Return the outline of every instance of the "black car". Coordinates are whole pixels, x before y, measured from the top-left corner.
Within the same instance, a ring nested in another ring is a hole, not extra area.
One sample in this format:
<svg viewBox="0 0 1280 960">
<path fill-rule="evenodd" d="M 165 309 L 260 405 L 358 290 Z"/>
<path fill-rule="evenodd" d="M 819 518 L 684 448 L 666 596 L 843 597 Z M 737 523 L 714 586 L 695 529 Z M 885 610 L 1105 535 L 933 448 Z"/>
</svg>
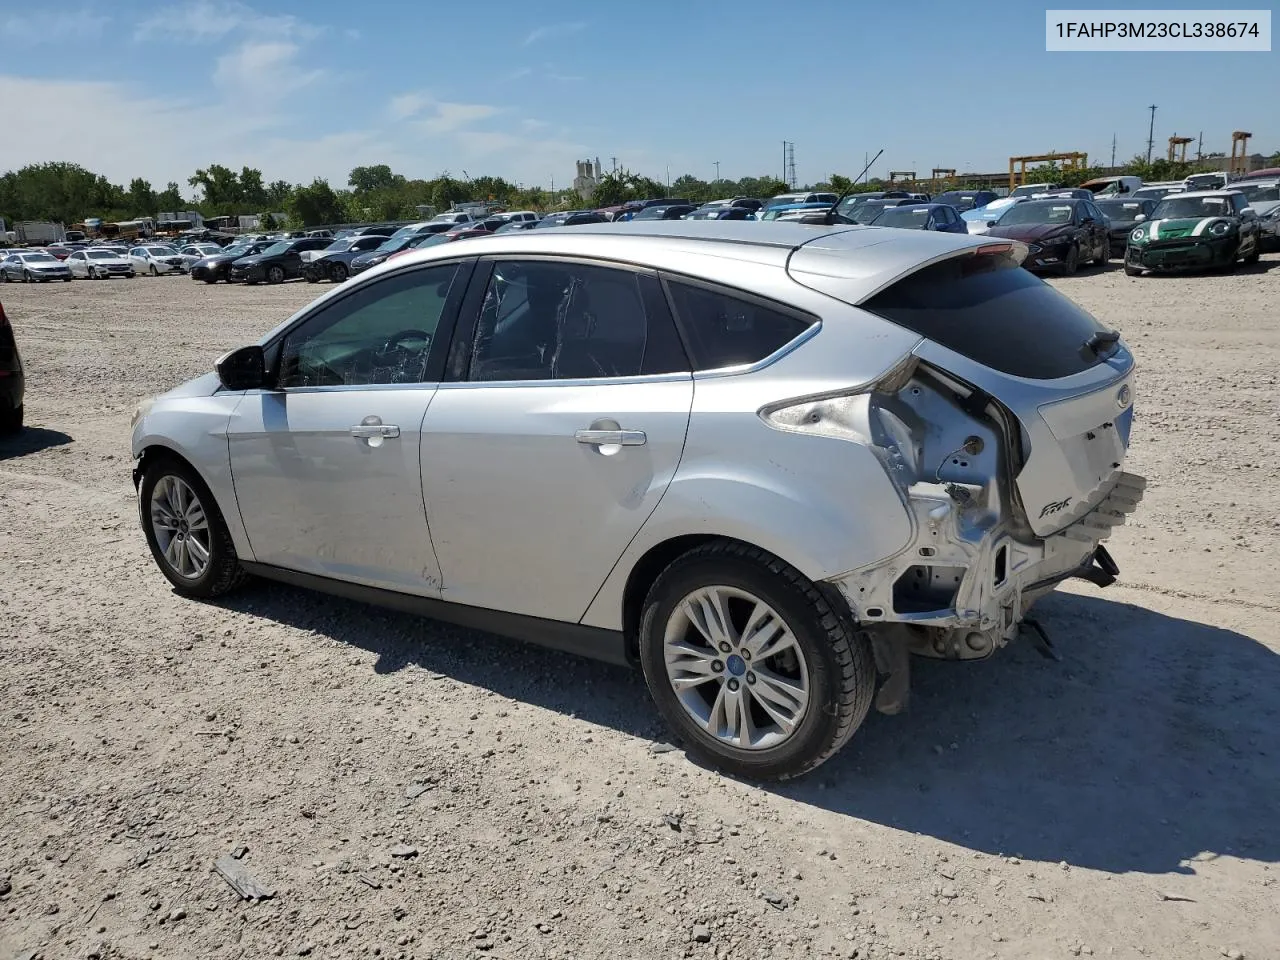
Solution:
<svg viewBox="0 0 1280 960">
<path fill-rule="evenodd" d="M 961 213 L 980 207 L 985 206 L 997 198 L 997 194 L 989 190 L 953 190 L 944 192 L 934 199 L 934 202 L 948 204 Z"/>
<path fill-rule="evenodd" d="M 230 282 L 230 272 L 232 263 L 240 258 L 260 253 L 272 245 L 272 241 L 255 241 L 246 243 L 234 243 L 223 249 L 221 253 L 194 262 L 189 271 L 192 279 L 212 284 L 220 280 Z"/>
<path fill-rule="evenodd" d="M 601 214 L 591 211 L 581 210 L 583 211 L 570 211 L 548 215 L 536 223 L 536 228 L 546 228 L 610 222 Z"/>
<path fill-rule="evenodd" d="M 682 204 L 660 205 L 649 206 L 636 213 L 632 219 L 636 221 L 649 220 L 677 220 L 692 212 L 697 208 L 691 204 L 683 203 Z"/>
<path fill-rule="evenodd" d="M 0 304 L 0 435 L 18 432 L 23 426 L 24 372 L 12 328 L 7 318 L 2 304 Z"/>
<path fill-rule="evenodd" d="M 422 245 L 434 236 L 450 231 L 431 231 L 399 237 L 389 238 L 374 249 L 361 253 L 349 261 L 349 271 L 352 276 L 384 262 L 395 253 L 414 249 Z M 479 225 L 465 225 L 470 227 Z"/>
<path fill-rule="evenodd" d="M 277 241 L 259 253 L 240 258 L 231 265 L 230 281 L 251 284 L 265 281 L 270 284 L 282 283 L 287 279 L 301 277 L 303 273 L 304 261 L 300 254 L 306 251 L 322 250 L 331 243 L 327 238 L 303 238 Z"/>
<path fill-rule="evenodd" d="M 1096 200 L 1095 204 L 1110 220 L 1110 242 L 1109 253 L 1111 257 L 1123 257 L 1130 233 L 1136 225 L 1149 219 L 1158 202 L 1153 198 L 1128 198 L 1104 199 Z"/>
<path fill-rule="evenodd" d="M 749 208 L 734 206 L 705 206 L 696 209 L 684 215 L 683 220 L 755 220 L 755 211 Z"/>
<path fill-rule="evenodd" d="M 1029 252 L 1022 265 L 1029 270 L 1055 270 L 1064 275 L 1073 275 L 1081 264 L 1087 262 L 1105 265 L 1110 257 L 1110 223 L 1105 214 L 1090 200 L 1067 197 L 1062 199 L 1029 200 L 1008 208 L 988 232 L 988 237 L 1014 239 L 1028 244 Z"/>
<path fill-rule="evenodd" d="M 351 273 L 351 263 L 356 257 L 377 249 L 388 241 L 388 237 L 381 234 L 366 234 L 357 236 L 349 236 L 333 240 L 304 264 L 302 269 L 303 275 L 308 282 L 316 282 L 328 280 L 338 283 L 345 281 Z"/>
<path fill-rule="evenodd" d="M 879 198 L 865 201 L 849 208 L 841 205 L 840 213 L 854 222 L 861 225 L 869 225 L 888 207 L 916 205 L 923 202 L 905 197 Z"/>
</svg>

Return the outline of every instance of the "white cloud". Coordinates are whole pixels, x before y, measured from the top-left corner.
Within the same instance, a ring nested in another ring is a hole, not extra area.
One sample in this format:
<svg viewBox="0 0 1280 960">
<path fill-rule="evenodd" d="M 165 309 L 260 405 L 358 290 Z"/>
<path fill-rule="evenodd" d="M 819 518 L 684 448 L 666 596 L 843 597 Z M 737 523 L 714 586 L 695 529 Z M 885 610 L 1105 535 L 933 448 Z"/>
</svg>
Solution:
<svg viewBox="0 0 1280 960">
<path fill-rule="evenodd" d="M 499 114 L 502 109 L 493 105 L 457 103 L 438 100 L 426 91 L 411 91 L 392 97 L 387 106 L 387 115 L 394 121 L 412 120 L 413 127 L 426 133 L 441 134 L 461 129 Z"/>
<path fill-rule="evenodd" d="M 310 39 L 323 31 L 290 15 L 273 15 L 263 14 L 238 0 L 186 0 L 165 6 L 138 24 L 134 35 L 136 40 L 173 40 L 192 43 L 215 41 L 239 31 L 263 37 Z"/>
<path fill-rule="evenodd" d="M 218 58 L 213 76 L 214 83 L 234 97 L 247 99 L 252 102 L 276 101 L 316 82 L 326 75 L 324 69 L 305 69 L 297 63 L 298 46 L 290 42 L 249 40 Z"/>
<path fill-rule="evenodd" d="M 539 26 L 532 30 L 524 39 L 522 45 L 526 46 L 546 40 L 567 36 L 584 30 L 586 25 L 583 21 L 573 21 Z"/>
<path fill-rule="evenodd" d="M 101 36 L 110 19 L 106 15 L 86 9 L 72 10 L 64 8 L 52 9 L 42 9 L 37 5 L 31 4 L 18 9 L 7 9 L 0 21 L 0 38 L 30 45 L 49 43 L 65 44 L 72 41 L 97 39 Z"/>
</svg>

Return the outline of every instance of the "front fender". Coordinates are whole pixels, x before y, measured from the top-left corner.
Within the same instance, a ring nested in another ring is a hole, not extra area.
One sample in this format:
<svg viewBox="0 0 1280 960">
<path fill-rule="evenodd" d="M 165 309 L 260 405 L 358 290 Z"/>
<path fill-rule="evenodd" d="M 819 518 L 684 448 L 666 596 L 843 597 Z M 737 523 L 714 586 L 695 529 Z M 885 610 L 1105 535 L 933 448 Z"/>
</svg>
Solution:
<svg viewBox="0 0 1280 960">
<path fill-rule="evenodd" d="M 222 393 L 207 396 L 182 396 L 171 394 L 158 398 L 134 427 L 131 442 L 133 459 L 139 460 L 160 450 L 168 451 L 182 458 L 198 473 L 212 494 L 225 521 L 239 558 L 253 560 L 254 556 L 238 509 L 230 466 L 227 427 L 231 415 L 243 398 L 243 393 Z"/>
</svg>

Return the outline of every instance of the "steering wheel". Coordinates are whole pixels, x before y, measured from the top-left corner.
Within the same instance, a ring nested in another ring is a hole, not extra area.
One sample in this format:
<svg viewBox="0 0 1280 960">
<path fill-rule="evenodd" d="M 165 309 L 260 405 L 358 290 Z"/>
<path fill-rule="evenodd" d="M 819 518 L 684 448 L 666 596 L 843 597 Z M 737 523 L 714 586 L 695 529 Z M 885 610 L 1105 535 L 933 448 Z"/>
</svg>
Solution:
<svg viewBox="0 0 1280 960">
<path fill-rule="evenodd" d="M 406 329 L 397 332 L 389 337 L 377 351 L 378 356 L 386 358 L 398 354 L 420 354 L 429 349 L 433 336 L 425 331 L 414 329 Z M 405 346 L 405 342 L 414 340 L 423 341 L 423 348 L 417 349 Z"/>
</svg>

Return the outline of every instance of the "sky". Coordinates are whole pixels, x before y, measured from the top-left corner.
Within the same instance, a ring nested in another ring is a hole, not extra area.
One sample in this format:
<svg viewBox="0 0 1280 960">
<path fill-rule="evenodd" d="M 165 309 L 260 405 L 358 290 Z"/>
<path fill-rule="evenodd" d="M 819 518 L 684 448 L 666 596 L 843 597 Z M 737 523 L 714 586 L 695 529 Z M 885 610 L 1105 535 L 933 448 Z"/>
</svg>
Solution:
<svg viewBox="0 0 1280 960">
<path fill-rule="evenodd" d="M 499 175 L 525 186 L 568 186 L 577 159 L 594 158 L 663 180 L 684 173 L 731 178 L 782 173 L 782 141 L 792 141 L 799 183 L 859 173 L 867 156 L 885 150 L 871 174 L 938 167 L 977 172 L 1006 170 L 1009 155 L 1084 150 L 1095 164 L 1121 160 L 1146 151 L 1150 104 L 1156 104 L 1155 155 L 1163 155 L 1170 134 L 1204 136 L 1204 151 L 1229 151 L 1231 130 L 1252 130 L 1251 152 L 1280 149 L 1280 53 L 1046 53 L 1044 6 L 1018 1 L 961 4 L 923 0 L 911 4 L 740 0 L 651 0 L 643 5 L 569 2 L 326 0 L 137 2 L 0 0 L 0 172 L 34 162 L 72 160 L 121 183 L 140 175 L 161 189 L 210 164 L 259 167 L 267 181 L 309 182 L 317 176 L 343 187 L 353 166 L 384 162 L 408 177 Z M 1160 8 L 1210 7 L 1162 0 Z"/>
</svg>

